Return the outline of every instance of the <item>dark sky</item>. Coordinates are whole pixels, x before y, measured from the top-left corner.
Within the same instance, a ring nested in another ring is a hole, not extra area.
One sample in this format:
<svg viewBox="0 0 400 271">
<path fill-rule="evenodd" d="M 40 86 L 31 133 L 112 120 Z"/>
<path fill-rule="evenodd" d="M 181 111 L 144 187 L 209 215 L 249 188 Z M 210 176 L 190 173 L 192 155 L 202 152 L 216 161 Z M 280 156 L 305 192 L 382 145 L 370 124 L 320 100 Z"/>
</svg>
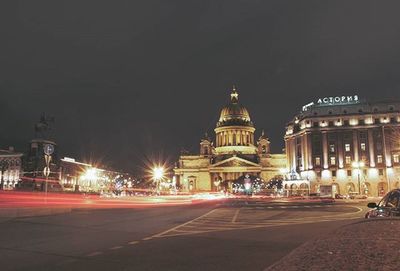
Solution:
<svg viewBox="0 0 400 271">
<path fill-rule="evenodd" d="M 263 128 L 272 141 L 272 150 L 277 153 L 282 149 L 285 123 L 305 104 L 321 96 L 353 94 L 372 100 L 383 98 L 400 98 L 400 1 L 311 1 L 191 0 L 61 1 L 12 1 L 0 1 L 0 147 L 15 146 L 20 151 L 25 151 L 28 142 L 33 136 L 33 127 L 43 111 L 55 117 L 54 133 L 62 154 L 82 160 L 93 159 L 118 169 L 134 171 L 146 160 L 169 159 L 172 163 L 182 147 L 194 152 L 198 152 L 198 142 L 206 130 L 212 134 L 222 106 L 228 102 L 229 89 L 233 83 L 237 84 L 241 101 L 248 109 L 257 129 L 257 138 Z"/>
</svg>

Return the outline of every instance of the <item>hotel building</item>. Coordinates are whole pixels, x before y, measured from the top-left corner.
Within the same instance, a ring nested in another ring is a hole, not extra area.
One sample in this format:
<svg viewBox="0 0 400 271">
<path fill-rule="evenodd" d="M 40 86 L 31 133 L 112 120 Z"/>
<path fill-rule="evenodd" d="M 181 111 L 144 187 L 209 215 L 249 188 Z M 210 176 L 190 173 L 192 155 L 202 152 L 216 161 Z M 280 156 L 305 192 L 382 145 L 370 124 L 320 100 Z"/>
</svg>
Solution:
<svg viewBox="0 0 400 271">
<path fill-rule="evenodd" d="M 301 112 L 295 116 L 293 120 L 287 124 L 285 138 L 285 146 L 287 158 L 287 170 L 299 173 L 302 178 L 310 180 L 311 186 L 311 192 L 319 192 L 320 185 L 332 185 L 333 193 L 346 194 L 359 193 L 363 195 L 376 196 L 381 196 L 389 190 L 400 186 L 400 101 L 394 101 L 376 102 L 372 103 L 361 100 L 356 96 L 325 97 L 303 107 Z"/>
</svg>

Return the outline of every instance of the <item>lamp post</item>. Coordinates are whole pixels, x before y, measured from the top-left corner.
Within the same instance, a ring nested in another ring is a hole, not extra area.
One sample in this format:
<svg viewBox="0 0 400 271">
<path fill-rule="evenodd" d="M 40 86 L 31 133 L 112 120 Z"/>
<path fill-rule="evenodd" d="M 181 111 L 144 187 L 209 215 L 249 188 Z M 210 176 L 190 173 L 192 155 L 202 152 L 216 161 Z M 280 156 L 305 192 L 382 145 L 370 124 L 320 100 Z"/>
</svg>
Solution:
<svg viewBox="0 0 400 271">
<path fill-rule="evenodd" d="M 153 178 L 156 182 L 156 189 L 157 193 L 159 193 L 160 185 L 160 181 L 164 176 L 164 168 L 162 167 L 155 167 L 153 170 Z"/>
<path fill-rule="evenodd" d="M 355 161 L 352 163 L 352 167 L 355 169 L 357 169 L 358 183 L 358 191 L 361 196 L 361 188 L 360 175 L 361 167 L 362 169 L 365 165 L 363 161 L 358 161 L 360 162 Z"/>
</svg>

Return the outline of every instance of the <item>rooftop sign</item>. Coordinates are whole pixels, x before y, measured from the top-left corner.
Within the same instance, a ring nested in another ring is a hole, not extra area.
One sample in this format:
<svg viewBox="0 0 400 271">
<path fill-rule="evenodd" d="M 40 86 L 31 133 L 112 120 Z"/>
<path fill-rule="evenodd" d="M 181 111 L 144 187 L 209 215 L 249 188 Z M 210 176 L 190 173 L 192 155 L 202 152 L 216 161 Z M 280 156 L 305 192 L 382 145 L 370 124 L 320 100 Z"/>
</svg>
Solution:
<svg viewBox="0 0 400 271">
<path fill-rule="evenodd" d="M 343 105 L 355 104 L 359 103 L 359 99 L 358 95 L 351 95 L 349 96 L 333 96 L 329 97 L 319 98 L 316 103 L 312 102 L 302 107 L 302 110 L 305 111 L 309 110 L 310 107 L 321 106 Z"/>
</svg>

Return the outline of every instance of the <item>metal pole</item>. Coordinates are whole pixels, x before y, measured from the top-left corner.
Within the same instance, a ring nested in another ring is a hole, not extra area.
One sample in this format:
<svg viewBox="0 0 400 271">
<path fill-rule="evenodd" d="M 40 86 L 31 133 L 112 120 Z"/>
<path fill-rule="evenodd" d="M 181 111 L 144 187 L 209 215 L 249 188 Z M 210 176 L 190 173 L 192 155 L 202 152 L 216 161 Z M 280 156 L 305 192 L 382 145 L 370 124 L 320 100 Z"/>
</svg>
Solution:
<svg viewBox="0 0 400 271">
<path fill-rule="evenodd" d="M 47 203 L 47 194 L 48 186 L 47 188 L 48 184 L 48 177 L 46 173 L 45 184 L 45 198 Z"/>
<path fill-rule="evenodd" d="M 359 173 L 358 171 L 358 183 L 359 191 L 359 195 L 361 195 L 361 191 L 360 178 L 360 169 L 358 169 Z"/>
</svg>

